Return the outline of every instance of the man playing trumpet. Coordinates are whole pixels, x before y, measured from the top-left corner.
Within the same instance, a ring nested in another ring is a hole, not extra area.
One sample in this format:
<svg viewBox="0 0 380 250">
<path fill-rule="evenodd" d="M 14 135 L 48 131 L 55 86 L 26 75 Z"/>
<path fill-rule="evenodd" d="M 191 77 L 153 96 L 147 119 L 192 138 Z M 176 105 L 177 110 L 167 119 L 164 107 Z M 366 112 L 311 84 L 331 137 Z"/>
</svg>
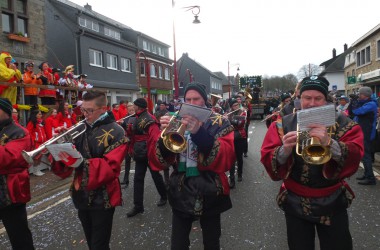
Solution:
<svg viewBox="0 0 380 250">
<path fill-rule="evenodd" d="M 363 134 L 359 125 L 342 114 L 337 114 L 335 127 L 330 135 L 324 126 L 315 123 L 309 127 L 309 136 L 318 138 L 322 146 L 331 150 L 332 156 L 325 164 L 307 164 L 302 157 L 296 154 L 297 140 L 297 113 L 285 116 L 271 124 L 264 139 L 261 150 L 261 160 L 271 178 L 276 181 L 283 180 L 283 184 L 277 197 L 278 204 L 285 213 L 287 229 L 288 245 L 290 249 L 314 249 L 315 231 L 317 228 L 321 249 L 352 249 L 352 240 L 349 229 L 347 209 L 355 196 L 344 179 L 354 174 L 357 170 L 363 154 Z M 324 77 L 312 76 L 302 79 L 300 91 L 302 110 L 322 106 L 327 104 L 326 98 L 328 93 L 329 82 Z"/>
<path fill-rule="evenodd" d="M 165 147 L 159 131 L 153 136 L 149 138 L 149 162 L 160 171 L 173 164 L 174 168 L 169 180 L 168 198 L 173 211 L 172 224 L 171 249 L 189 249 L 190 244 L 189 237 L 193 221 L 199 219 L 202 229 L 204 249 L 220 249 L 219 239 L 221 235 L 221 213 L 233 207 L 230 200 L 228 180 L 225 172 L 229 170 L 235 159 L 233 141 L 233 129 L 228 120 L 219 115 L 212 113 L 210 118 L 203 123 L 193 116 L 187 115 L 182 116 L 181 123 L 187 127 L 184 136 L 186 140 L 186 150 L 181 153 L 174 153 Z M 184 94 L 184 99 L 186 103 L 206 108 L 207 95 L 203 85 L 194 82 L 187 85 Z M 160 120 L 162 130 L 167 127 L 171 118 L 163 115 Z"/>
</svg>

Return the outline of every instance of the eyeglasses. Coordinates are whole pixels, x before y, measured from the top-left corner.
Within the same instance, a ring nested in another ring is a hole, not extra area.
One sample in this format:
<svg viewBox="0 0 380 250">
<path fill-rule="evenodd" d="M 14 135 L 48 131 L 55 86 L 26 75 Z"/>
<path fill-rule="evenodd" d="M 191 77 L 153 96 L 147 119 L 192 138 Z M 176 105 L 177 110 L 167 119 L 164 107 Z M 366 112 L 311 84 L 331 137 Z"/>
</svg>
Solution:
<svg viewBox="0 0 380 250">
<path fill-rule="evenodd" d="M 101 109 L 103 108 L 93 109 L 88 109 L 80 108 L 80 110 L 83 114 L 86 113 L 90 115 L 91 115 L 96 111 Z"/>
</svg>

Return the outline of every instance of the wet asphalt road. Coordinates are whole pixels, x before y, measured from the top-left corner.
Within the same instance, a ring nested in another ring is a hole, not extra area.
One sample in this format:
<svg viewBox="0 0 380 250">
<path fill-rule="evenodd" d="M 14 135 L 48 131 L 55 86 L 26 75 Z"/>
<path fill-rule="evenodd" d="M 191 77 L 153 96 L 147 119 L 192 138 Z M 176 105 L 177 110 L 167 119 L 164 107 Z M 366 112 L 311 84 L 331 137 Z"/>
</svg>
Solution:
<svg viewBox="0 0 380 250">
<path fill-rule="evenodd" d="M 265 124 L 255 120 L 251 122 L 248 158 L 244 158 L 244 165 L 243 182 L 237 182 L 236 188 L 230 192 L 233 203 L 233 208 L 222 215 L 222 226 L 221 249 L 287 249 L 285 223 L 283 213 L 276 205 L 275 198 L 281 182 L 274 182 L 270 180 L 259 160 L 261 143 L 266 131 Z M 123 191 L 124 206 L 116 208 L 111 242 L 111 249 L 134 249 L 138 250 L 163 249 L 170 249 L 171 219 L 171 213 L 170 206 L 159 207 L 155 205 L 159 197 L 149 173 L 147 173 L 145 188 L 145 212 L 132 218 L 127 218 L 126 213 L 133 205 L 132 190 L 131 186 Z M 59 204 L 46 209 L 40 213 L 29 213 L 29 223 L 33 236 L 36 249 L 87 249 L 85 238 L 75 209 L 69 197 L 60 200 Z M 359 186 L 352 177 L 349 183 L 357 195 L 349 211 L 351 232 L 354 243 L 354 249 L 380 249 L 380 183 L 376 186 Z M 203 249 L 201 230 L 198 222 L 194 222 L 191 234 L 191 249 Z M 2 233 L 0 237 L 0 249 L 11 249 L 6 234 Z M 361 168 L 354 177 L 361 175 L 363 170 Z"/>
</svg>

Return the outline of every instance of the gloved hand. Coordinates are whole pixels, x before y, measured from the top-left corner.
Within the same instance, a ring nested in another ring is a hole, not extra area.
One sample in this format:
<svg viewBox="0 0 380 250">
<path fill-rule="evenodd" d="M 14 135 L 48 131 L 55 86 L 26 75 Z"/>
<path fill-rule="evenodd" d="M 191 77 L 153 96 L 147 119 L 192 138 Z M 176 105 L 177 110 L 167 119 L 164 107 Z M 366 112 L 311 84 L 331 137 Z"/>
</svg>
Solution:
<svg viewBox="0 0 380 250">
<path fill-rule="evenodd" d="M 64 152 L 60 152 L 59 154 L 59 158 L 60 156 L 62 162 L 67 166 L 75 168 L 79 167 L 80 165 L 83 161 L 83 158 L 81 154 L 79 158 L 75 158 L 68 154 L 69 153 Z M 79 151 L 78 153 L 80 154 Z"/>
</svg>

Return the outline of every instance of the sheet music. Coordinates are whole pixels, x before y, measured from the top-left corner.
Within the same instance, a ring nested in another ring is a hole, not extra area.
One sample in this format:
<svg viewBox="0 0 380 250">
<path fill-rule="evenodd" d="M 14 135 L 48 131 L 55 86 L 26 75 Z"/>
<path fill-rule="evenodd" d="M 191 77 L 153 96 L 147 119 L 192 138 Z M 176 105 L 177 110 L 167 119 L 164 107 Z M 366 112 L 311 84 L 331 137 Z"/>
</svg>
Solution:
<svg viewBox="0 0 380 250">
<path fill-rule="evenodd" d="M 179 116 L 188 115 L 190 115 L 196 117 L 199 121 L 204 122 L 210 117 L 212 113 L 211 109 L 205 108 L 198 106 L 185 103 L 183 103 L 179 111 Z"/>
<path fill-rule="evenodd" d="M 81 156 L 79 152 L 75 149 L 73 148 L 73 144 L 71 143 L 63 143 L 61 144 L 51 144 L 46 146 L 46 149 L 50 152 L 56 162 L 57 161 L 63 160 L 59 157 L 59 153 L 61 152 L 65 152 L 74 158 L 80 158 Z"/>
<path fill-rule="evenodd" d="M 314 108 L 304 109 L 297 112 L 297 122 L 301 131 L 305 131 L 309 130 L 308 127 L 311 124 L 318 124 L 323 125 L 326 127 L 332 126 L 335 124 L 336 120 L 336 114 L 335 105 L 331 104 L 327 105 L 326 105 Z"/>
</svg>

